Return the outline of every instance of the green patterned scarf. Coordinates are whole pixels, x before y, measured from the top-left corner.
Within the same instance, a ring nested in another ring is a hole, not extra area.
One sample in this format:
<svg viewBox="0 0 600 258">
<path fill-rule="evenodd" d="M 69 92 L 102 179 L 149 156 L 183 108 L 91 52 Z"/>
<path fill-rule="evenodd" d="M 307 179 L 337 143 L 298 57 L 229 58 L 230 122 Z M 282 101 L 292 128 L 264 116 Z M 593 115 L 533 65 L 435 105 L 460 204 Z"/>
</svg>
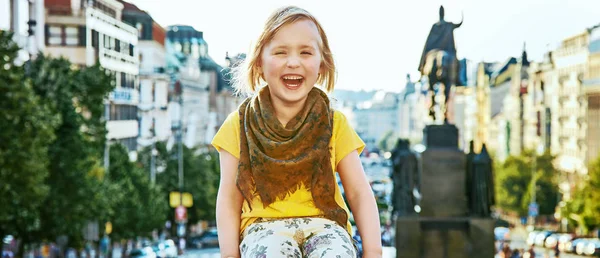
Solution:
<svg viewBox="0 0 600 258">
<path fill-rule="evenodd" d="M 268 86 L 261 89 L 257 95 L 244 101 L 239 108 L 241 135 L 240 147 L 241 151 L 236 183 L 244 198 L 250 205 L 254 196 L 259 196 L 265 208 L 279 199 L 280 200 L 299 189 L 302 185 L 311 192 L 315 206 L 322 211 L 325 217 L 336 222 L 345 228 L 347 221 L 347 213 L 335 202 L 335 180 L 330 158 L 330 149 L 329 144 L 332 136 L 333 124 L 333 111 L 330 107 L 327 95 L 322 91 L 315 87 L 310 91 L 304 107 L 284 128 L 277 118 L 271 100 Z"/>
</svg>

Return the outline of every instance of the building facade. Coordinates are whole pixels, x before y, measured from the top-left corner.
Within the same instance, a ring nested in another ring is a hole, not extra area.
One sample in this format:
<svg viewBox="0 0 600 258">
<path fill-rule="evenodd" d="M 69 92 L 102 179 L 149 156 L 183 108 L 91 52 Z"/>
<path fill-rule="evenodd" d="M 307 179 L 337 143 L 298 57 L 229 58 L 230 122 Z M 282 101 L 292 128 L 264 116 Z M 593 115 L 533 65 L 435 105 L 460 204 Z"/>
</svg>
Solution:
<svg viewBox="0 0 600 258">
<path fill-rule="evenodd" d="M 123 1 L 119 1 L 125 6 L 122 13 L 122 20 L 138 30 L 138 38 L 139 60 L 140 64 L 139 81 L 140 98 L 138 107 L 139 125 L 139 134 L 138 143 L 139 147 L 143 147 L 148 146 L 158 141 L 167 141 L 171 136 L 171 120 L 168 108 L 168 89 L 170 81 L 170 77 L 166 72 L 166 53 L 165 46 L 166 30 L 153 20 L 149 14 L 141 10 L 134 5 Z"/>
<path fill-rule="evenodd" d="M 585 140 L 587 128 L 586 116 L 587 102 L 582 85 L 582 81 L 587 69 L 589 52 L 588 48 L 589 44 L 589 33 L 586 31 L 584 32 L 563 40 L 561 46 L 552 53 L 553 57 L 554 65 L 558 79 L 558 106 L 556 115 L 558 119 L 558 128 L 557 132 L 558 142 L 558 148 L 552 151 L 557 154 L 557 161 L 558 169 L 569 173 L 571 179 L 574 180 L 575 174 L 586 174 L 587 145 Z"/>
<path fill-rule="evenodd" d="M 138 40 L 138 30 L 120 20 L 124 5 L 116 0 L 95 0 L 89 1 L 67 0 L 45 0 L 46 12 L 45 39 L 46 47 L 44 53 L 54 57 L 64 57 L 70 60 L 73 64 L 81 66 L 90 66 L 98 63 L 104 68 L 115 76 L 116 88 L 110 94 L 106 104 L 106 112 L 108 134 L 107 138 L 112 141 L 117 141 L 127 147 L 132 158 L 135 158 L 139 125 L 137 115 L 137 107 L 139 103 L 139 86 L 138 77 L 139 73 Z"/>
<path fill-rule="evenodd" d="M 193 27 L 184 25 L 175 25 L 167 27 L 167 35 L 165 44 L 167 55 L 167 70 L 171 76 L 172 84 L 169 94 L 170 103 L 169 108 L 174 129 L 182 126 L 184 132 L 183 141 L 188 147 L 192 147 L 206 144 L 207 123 L 209 119 L 209 103 L 210 99 L 209 88 L 209 83 L 211 79 L 207 74 L 202 73 L 202 68 L 199 60 L 201 53 L 205 54 L 207 50 L 206 42 L 202 39 L 202 32 L 197 31 Z"/>
<path fill-rule="evenodd" d="M 584 76 L 583 88 L 587 102 L 587 112 L 586 116 L 587 124 L 587 137 L 586 141 L 587 145 L 587 155 L 586 159 L 588 164 L 596 160 L 600 157 L 600 24 L 590 29 L 589 44 L 588 48 L 589 54 L 589 68 Z"/>
<path fill-rule="evenodd" d="M 45 17 L 44 0 L 0 0 L 0 30 L 11 31 L 14 33 L 14 39 L 21 48 L 17 62 L 24 62 L 29 60 L 29 55 L 36 55 L 39 51 L 43 51 L 45 47 L 44 33 L 45 21 Z"/>
</svg>

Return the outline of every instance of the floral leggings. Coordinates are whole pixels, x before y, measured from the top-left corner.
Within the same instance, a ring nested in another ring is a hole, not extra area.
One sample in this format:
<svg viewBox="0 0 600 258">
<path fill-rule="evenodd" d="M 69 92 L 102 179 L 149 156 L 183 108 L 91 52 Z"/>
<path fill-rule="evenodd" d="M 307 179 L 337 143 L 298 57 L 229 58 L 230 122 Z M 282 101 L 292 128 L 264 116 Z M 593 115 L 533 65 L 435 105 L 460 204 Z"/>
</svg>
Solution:
<svg viewBox="0 0 600 258">
<path fill-rule="evenodd" d="M 285 219 L 260 219 L 246 228 L 242 235 L 242 241 L 240 245 L 241 258 L 277 258 L 281 257 L 290 258 L 353 258 L 357 257 L 357 252 L 353 240 L 345 229 L 336 223 L 330 220 L 322 218 L 289 218 Z"/>
</svg>

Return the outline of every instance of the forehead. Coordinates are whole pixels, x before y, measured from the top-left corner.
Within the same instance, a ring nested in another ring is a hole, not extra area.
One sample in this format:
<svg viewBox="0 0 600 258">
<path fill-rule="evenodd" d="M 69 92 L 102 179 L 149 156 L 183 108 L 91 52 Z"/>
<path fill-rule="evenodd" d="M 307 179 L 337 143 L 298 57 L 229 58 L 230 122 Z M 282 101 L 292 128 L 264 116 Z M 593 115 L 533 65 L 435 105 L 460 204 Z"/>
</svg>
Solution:
<svg viewBox="0 0 600 258">
<path fill-rule="evenodd" d="M 302 19 L 297 21 L 281 26 L 279 30 L 275 33 L 273 37 L 267 45 L 267 47 L 293 46 L 300 45 L 308 45 L 317 48 L 319 47 L 322 40 L 318 29 L 316 25 L 313 21 L 306 19 Z"/>
</svg>

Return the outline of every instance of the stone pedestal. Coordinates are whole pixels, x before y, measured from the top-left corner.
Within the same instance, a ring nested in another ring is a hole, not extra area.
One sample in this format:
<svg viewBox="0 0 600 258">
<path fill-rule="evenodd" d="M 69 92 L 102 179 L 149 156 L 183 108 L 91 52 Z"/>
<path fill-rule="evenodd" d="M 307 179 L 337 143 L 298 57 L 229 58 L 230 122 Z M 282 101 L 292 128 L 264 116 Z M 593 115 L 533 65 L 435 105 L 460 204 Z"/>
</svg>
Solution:
<svg viewBox="0 0 600 258">
<path fill-rule="evenodd" d="M 432 218 L 414 217 L 412 218 L 398 218 L 396 222 L 396 258 L 494 258 L 494 219 L 485 219 L 464 217 L 460 218 Z"/>
<path fill-rule="evenodd" d="M 458 149 L 448 148 L 443 148 L 429 147 L 422 153 L 422 164 L 421 187 L 422 199 L 420 204 L 422 211 L 420 216 L 431 217 L 455 217 L 466 216 L 468 212 L 466 189 L 466 175 L 465 171 L 466 165 L 466 157 L 464 153 Z"/>
<path fill-rule="evenodd" d="M 466 156 L 464 152 L 458 149 L 458 129 L 453 125 L 428 125 L 424 131 L 426 148 L 421 157 L 421 178 L 420 187 L 422 198 L 420 203 L 421 211 L 418 217 L 396 217 L 396 249 L 398 258 L 494 258 L 494 220 L 490 218 L 479 218 L 469 217 L 468 202 L 466 190 Z"/>
</svg>

